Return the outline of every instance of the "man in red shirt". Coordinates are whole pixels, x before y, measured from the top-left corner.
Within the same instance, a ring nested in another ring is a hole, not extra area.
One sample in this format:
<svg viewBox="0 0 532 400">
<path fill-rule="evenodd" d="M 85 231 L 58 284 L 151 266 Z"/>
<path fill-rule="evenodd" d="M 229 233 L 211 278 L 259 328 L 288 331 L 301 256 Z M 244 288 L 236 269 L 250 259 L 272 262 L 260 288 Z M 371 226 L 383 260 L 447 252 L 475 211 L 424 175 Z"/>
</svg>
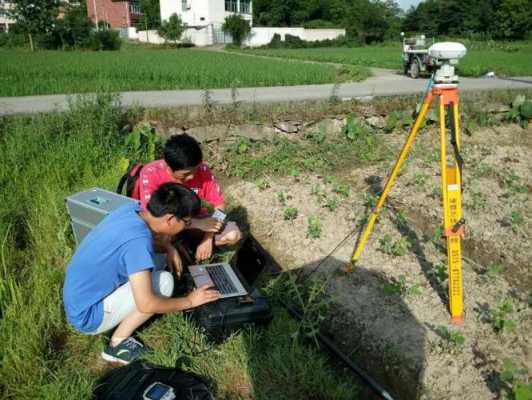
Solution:
<svg viewBox="0 0 532 400">
<path fill-rule="evenodd" d="M 199 143 L 192 137 L 186 134 L 171 136 L 165 144 L 164 159 L 152 161 L 142 167 L 131 196 L 139 200 L 143 209 L 149 201 L 153 192 L 161 185 L 168 182 L 173 182 L 182 184 L 194 191 L 201 200 L 208 203 L 217 209 L 224 210 L 224 196 L 216 179 L 208 167 L 203 161 L 203 156 Z M 199 230 L 204 232 L 196 251 L 196 261 L 206 260 L 213 254 L 213 245 L 229 245 L 237 243 L 241 237 L 241 233 L 236 223 L 229 221 L 221 232 L 217 233 L 222 225 L 220 221 L 209 217 L 207 208 L 203 207 L 199 215 L 192 219 L 190 228 Z"/>
</svg>

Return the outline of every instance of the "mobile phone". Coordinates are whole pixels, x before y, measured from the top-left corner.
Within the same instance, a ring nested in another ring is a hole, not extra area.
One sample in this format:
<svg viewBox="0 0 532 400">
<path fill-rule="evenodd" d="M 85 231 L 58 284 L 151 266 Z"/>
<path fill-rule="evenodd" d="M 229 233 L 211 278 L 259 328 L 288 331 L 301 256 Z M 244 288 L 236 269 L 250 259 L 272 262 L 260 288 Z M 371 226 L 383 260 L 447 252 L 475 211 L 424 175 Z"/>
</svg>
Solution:
<svg viewBox="0 0 532 400">
<path fill-rule="evenodd" d="M 225 221 L 226 217 L 226 214 L 222 211 L 218 209 L 215 209 L 214 214 L 213 212 L 212 217 L 220 220 L 221 221 Z"/>
</svg>

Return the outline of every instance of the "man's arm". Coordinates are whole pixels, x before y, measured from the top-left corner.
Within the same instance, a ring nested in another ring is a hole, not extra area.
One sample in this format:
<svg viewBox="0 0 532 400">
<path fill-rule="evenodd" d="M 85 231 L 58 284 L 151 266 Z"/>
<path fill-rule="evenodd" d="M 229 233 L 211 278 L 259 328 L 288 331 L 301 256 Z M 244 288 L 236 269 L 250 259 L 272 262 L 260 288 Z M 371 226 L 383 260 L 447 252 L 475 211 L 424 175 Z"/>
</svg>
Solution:
<svg viewBox="0 0 532 400">
<path fill-rule="evenodd" d="M 189 293 L 187 296 L 179 298 L 164 298 L 156 295 L 152 290 L 151 275 L 151 270 L 145 270 L 133 274 L 129 276 L 129 280 L 137 309 L 142 313 L 151 314 L 155 313 L 162 314 L 175 311 L 180 311 L 193 308 L 219 299 L 220 293 L 206 285 Z"/>
</svg>

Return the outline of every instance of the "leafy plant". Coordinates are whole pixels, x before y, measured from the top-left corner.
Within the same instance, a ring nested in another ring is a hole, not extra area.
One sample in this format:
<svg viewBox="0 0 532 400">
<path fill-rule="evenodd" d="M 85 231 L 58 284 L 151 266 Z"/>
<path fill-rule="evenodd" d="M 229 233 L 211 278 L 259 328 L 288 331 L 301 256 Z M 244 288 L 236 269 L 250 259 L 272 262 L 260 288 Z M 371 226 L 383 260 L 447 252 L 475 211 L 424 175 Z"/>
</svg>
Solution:
<svg viewBox="0 0 532 400">
<path fill-rule="evenodd" d="M 338 206 L 338 201 L 336 198 L 330 197 L 331 198 L 327 198 L 326 202 L 324 205 L 324 207 L 329 209 L 331 211 L 335 211 Z"/>
<path fill-rule="evenodd" d="M 473 211 L 480 211 L 484 210 L 487 206 L 487 196 L 483 193 L 479 191 L 471 191 L 470 196 L 471 194 L 471 200 L 469 204 L 469 208 Z"/>
<path fill-rule="evenodd" d="M 445 326 L 440 326 L 436 328 L 437 334 L 441 337 L 442 341 L 441 345 L 441 349 L 446 352 L 453 354 L 456 354 L 460 352 L 464 349 L 465 342 L 465 338 L 463 334 L 456 330 L 451 330 Z"/>
<path fill-rule="evenodd" d="M 226 17 L 222 26 L 222 30 L 226 33 L 230 34 L 235 45 L 240 46 L 244 40 L 249 34 L 251 30 L 250 23 L 240 15 L 234 14 Z"/>
<path fill-rule="evenodd" d="M 151 160 L 155 159 L 158 148 L 162 143 L 160 138 L 157 134 L 154 127 L 148 122 L 139 122 L 126 137 L 124 143 L 129 152 L 135 157 L 135 161 Z"/>
<path fill-rule="evenodd" d="M 408 242 L 405 238 L 401 238 L 395 241 L 393 239 L 391 235 L 385 234 L 383 238 L 379 242 L 379 249 L 386 254 L 396 256 L 404 256 L 407 252 L 409 247 Z"/>
<path fill-rule="evenodd" d="M 356 118 L 352 115 L 349 115 L 347 118 L 345 127 L 344 128 L 344 133 L 349 140 L 354 141 L 366 137 L 370 132 L 369 128 L 362 119 Z"/>
<path fill-rule="evenodd" d="M 284 206 L 286 203 L 287 197 L 284 191 L 279 191 L 277 195 L 277 198 L 280 204 Z"/>
<path fill-rule="evenodd" d="M 305 140 L 306 139 L 315 144 L 320 144 L 324 142 L 325 141 L 327 132 L 324 126 L 320 126 L 319 130 L 315 131 L 308 132 L 305 136 Z"/>
<path fill-rule="evenodd" d="M 498 263 L 493 263 L 488 267 L 487 272 L 488 277 L 494 279 L 498 276 L 504 272 L 505 268 L 502 264 Z"/>
<path fill-rule="evenodd" d="M 448 267 L 446 264 L 442 263 L 438 263 L 430 273 L 439 283 L 443 283 L 444 281 L 448 279 Z"/>
<path fill-rule="evenodd" d="M 174 43 L 181 39 L 181 37 L 185 29 L 185 25 L 179 16 L 175 13 L 170 16 L 168 20 L 162 22 L 158 30 L 159 35 L 165 39 L 166 42 L 168 40 Z"/>
<path fill-rule="evenodd" d="M 392 111 L 388 116 L 386 120 L 386 124 L 384 130 L 388 133 L 392 133 L 401 122 L 401 114 L 396 111 Z"/>
<path fill-rule="evenodd" d="M 393 278 L 388 282 L 384 283 L 383 288 L 384 293 L 388 295 L 395 295 L 403 297 L 414 297 L 421 294 L 421 288 L 416 284 L 410 284 L 408 283 L 405 275 L 399 275 L 398 279 Z"/>
<path fill-rule="evenodd" d="M 505 299 L 494 309 L 490 309 L 489 312 L 491 323 L 494 329 L 498 333 L 503 333 L 511 331 L 515 328 L 516 323 L 511 318 L 513 311 L 513 304 L 511 299 Z"/>
<path fill-rule="evenodd" d="M 297 218 L 298 212 L 298 210 L 299 209 L 290 207 L 291 208 L 286 208 L 284 211 L 284 219 L 287 220 L 293 220 Z"/>
<path fill-rule="evenodd" d="M 320 237 L 322 232 L 322 226 L 319 217 L 315 216 L 310 216 L 308 219 L 308 227 L 307 236 L 311 238 L 316 239 Z"/>
<path fill-rule="evenodd" d="M 526 379 L 528 372 L 528 368 L 518 368 L 510 358 L 506 358 L 503 363 L 503 369 L 500 373 L 500 378 L 508 387 L 509 394 L 511 400 L 528 400 L 532 399 L 532 384 L 521 381 L 520 376 Z"/>
<path fill-rule="evenodd" d="M 518 95 L 512 103 L 512 107 L 508 114 L 508 118 L 510 121 L 519 122 L 523 128 L 527 128 L 530 120 L 532 119 L 532 99 L 528 99 L 523 95 Z"/>
<path fill-rule="evenodd" d="M 341 196 L 348 197 L 350 192 L 350 187 L 348 184 L 342 183 L 336 183 L 333 188 L 333 192 L 340 194 Z"/>
<path fill-rule="evenodd" d="M 256 181 L 256 184 L 261 191 L 264 190 L 265 190 L 271 187 L 271 185 L 270 181 L 266 178 L 261 178 Z"/>
</svg>

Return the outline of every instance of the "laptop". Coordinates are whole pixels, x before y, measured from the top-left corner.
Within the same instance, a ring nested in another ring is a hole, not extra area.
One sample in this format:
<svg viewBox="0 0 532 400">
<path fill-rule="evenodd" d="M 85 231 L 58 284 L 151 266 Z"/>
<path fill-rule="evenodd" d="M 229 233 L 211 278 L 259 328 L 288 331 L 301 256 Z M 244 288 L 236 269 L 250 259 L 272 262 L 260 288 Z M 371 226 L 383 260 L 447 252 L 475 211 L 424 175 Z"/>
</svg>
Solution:
<svg viewBox="0 0 532 400">
<path fill-rule="evenodd" d="M 216 263 L 214 264 L 193 265 L 188 267 L 196 288 L 198 288 L 206 284 L 210 285 L 217 289 L 221 294 L 220 299 L 241 296 L 246 296 L 248 293 L 243 283 L 231 266 L 227 263 Z"/>
</svg>

